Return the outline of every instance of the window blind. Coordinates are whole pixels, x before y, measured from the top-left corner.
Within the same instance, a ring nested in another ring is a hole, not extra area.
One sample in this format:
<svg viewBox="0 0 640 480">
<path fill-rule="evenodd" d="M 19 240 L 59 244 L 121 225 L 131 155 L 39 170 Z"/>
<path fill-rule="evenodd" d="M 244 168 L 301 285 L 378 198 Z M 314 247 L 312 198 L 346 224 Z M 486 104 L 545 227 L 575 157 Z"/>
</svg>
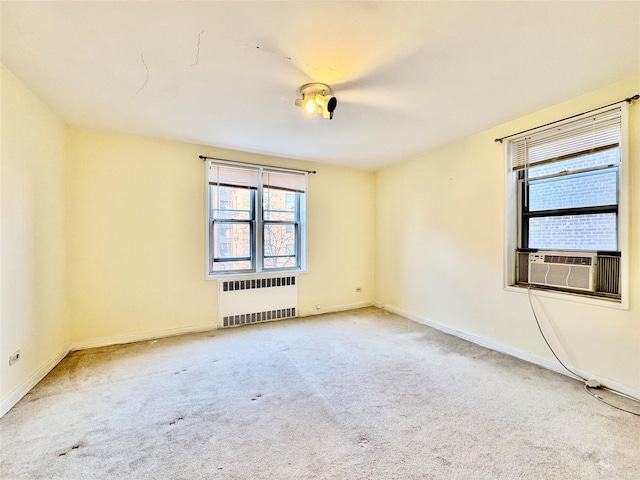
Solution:
<svg viewBox="0 0 640 480">
<path fill-rule="evenodd" d="M 306 187 L 306 173 L 294 173 L 279 171 L 265 170 L 263 173 L 263 184 L 265 188 L 275 188 L 292 192 L 305 193 Z"/>
<path fill-rule="evenodd" d="M 209 184 L 213 185 L 231 187 L 238 187 L 252 189 L 257 189 L 259 181 L 259 169 L 243 167 L 237 167 L 211 163 L 209 170 Z"/>
<path fill-rule="evenodd" d="M 535 165 L 559 161 L 599 151 L 618 147 L 621 140 L 621 109 L 619 105 L 607 110 L 571 121 L 560 126 L 546 128 L 528 133 L 525 137 L 515 139 L 510 142 L 512 165 L 513 170 L 520 170 Z"/>
</svg>

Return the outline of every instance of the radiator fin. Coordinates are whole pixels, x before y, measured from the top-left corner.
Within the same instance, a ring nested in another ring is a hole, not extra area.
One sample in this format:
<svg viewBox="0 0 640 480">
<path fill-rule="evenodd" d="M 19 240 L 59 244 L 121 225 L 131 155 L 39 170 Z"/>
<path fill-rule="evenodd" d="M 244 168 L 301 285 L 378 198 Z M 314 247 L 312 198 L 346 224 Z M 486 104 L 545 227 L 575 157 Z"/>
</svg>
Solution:
<svg viewBox="0 0 640 480">
<path fill-rule="evenodd" d="M 274 320 L 292 318 L 296 317 L 296 307 L 288 307 L 290 308 L 285 308 L 267 311 L 247 313 L 234 315 L 224 316 L 223 319 L 223 327 L 241 326 L 242 325 L 257 323 Z"/>
<path fill-rule="evenodd" d="M 296 276 L 289 276 L 285 277 L 279 277 L 244 280 L 238 280 L 222 281 L 222 288 L 223 292 L 255 289 L 264 288 L 271 288 L 283 286 L 290 286 L 296 284 Z"/>
</svg>

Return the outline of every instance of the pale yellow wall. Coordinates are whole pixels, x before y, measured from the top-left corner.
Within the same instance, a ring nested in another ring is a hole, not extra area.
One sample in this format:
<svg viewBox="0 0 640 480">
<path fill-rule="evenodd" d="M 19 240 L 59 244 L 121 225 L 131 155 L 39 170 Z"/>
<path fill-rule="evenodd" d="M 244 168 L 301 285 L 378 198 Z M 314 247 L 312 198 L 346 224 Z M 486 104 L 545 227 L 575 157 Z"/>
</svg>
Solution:
<svg viewBox="0 0 640 480">
<path fill-rule="evenodd" d="M 299 278 L 300 308 L 302 313 L 314 310 L 316 303 L 327 309 L 373 301 L 373 173 L 344 168 L 312 164 L 180 143 L 74 128 L 68 128 L 68 242 L 70 307 L 72 345 L 84 345 L 138 336 L 143 334 L 217 324 L 217 281 L 205 279 L 205 252 L 206 213 L 205 165 L 198 155 L 293 168 L 316 169 L 319 173 L 309 177 L 308 212 L 308 272 Z M 363 293 L 355 293 L 355 287 L 363 287 Z"/>
<path fill-rule="evenodd" d="M 316 305 L 320 304 L 321 311 L 373 301 L 374 266 L 372 261 L 374 244 L 374 175 L 370 172 L 325 165 L 314 165 L 319 174 L 309 176 L 308 215 L 309 219 L 308 260 L 309 273 L 300 278 L 300 309 L 302 314 L 315 311 Z M 361 293 L 354 292 L 357 287 L 363 288 Z"/>
<path fill-rule="evenodd" d="M 526 295 L 503 290 L 504 200 L 504 165 L 503 148 L 494 139 L 623 99 L 640 92 L 640 81 L 637 77 L 450 144 L 376 173 L 375 252 L 375 300 L 399 310 L 465 333 L 488 339 L 509 349 L 544 358 L 552 359 L 537 330 Z M 629 108 L 630 158 L 630 286 L 630 310 L 620 310 L 549 298 L 540 299 L 538 304 L 543 321 L 551 321 L 570 364 L 583 371 L 640 390 L 640 221 L 640 102 Z"/>
<path fill-rule="evenodd" d="M 2 67 L 1 78 L 0 129 L 1 181 L 1 224 L 0 273 L 1 277 L 0 324 L 0 388 L 2 402 L 26 384 L 30 378 L 64 353 L 69 341 L 69 330 L 66 312 L 65 251 L 64 217 L 65 213 L 64 186 L 65 125 L 9 71 Z M 9 368 L 8 357 L 16 350 L 21 350 L 21 360 Z"/>
</svg>

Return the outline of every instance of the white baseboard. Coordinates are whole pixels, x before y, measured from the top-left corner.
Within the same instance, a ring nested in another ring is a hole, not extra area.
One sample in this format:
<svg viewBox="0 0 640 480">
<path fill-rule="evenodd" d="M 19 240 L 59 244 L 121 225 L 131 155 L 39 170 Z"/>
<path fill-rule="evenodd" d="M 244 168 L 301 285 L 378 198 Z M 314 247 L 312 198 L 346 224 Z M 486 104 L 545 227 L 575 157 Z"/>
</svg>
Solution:
<svg viewBox="0 0 640 480">
<path fill-rule="evenodd" d="M 6 397 L 0 404 L 0 419 L 8 412 L 36 385 L 69 353 L 70 350 L 67 345 L 51 358 L 41 367 L 35 372 L 24 382 Z"/>
<path fill-rule="evenodd" d="M 70 347 L 69 351 L 75 351 L 93 348 L 144 341 L 192 333 L 199 333 L 219 329 L 218 323 L 211 324 L 198 326 L 141 333 L 116 337 L 111 337 L 81 342 L 73 343 Z M 304 312 L 300 312 L 299 317 L 319 314 L 343 311 L 372 306 L 374 302 L 369 301 Z"/>
<path fill-rule="evenodd" d="M 208 324 L 205 325 L 186 327 L 134 334 L 122 336 L 105 338 L 88 341 L 73 343 L 70 348 L 71 351 L 74 351 L 107 346 L 131 343 L 187 334 L 192 333 L 199 333 L 218 329 L 218 324 Z"/>
<path fill-rule="evenodd" d="M 363 308 L 373 306 L 375 302 L 369 301 L 365 301 L 352 304 L 336 306 L 335 307 L 323 308 L 314 310 L 302 311 L 299 314 L 300 317 L 303 317 L 328 313 L 332 313 Z"/>
<path fill-rule="evenodd" d="M 553 360 L 530 353 L 522 351 L 505 344 L 457 330 L 395 307 L 378 302 L 374 302 L 374 306 L 388 311 L 408 319 L 431 327 L 443 332 L 463 339 L 482 346 L 489 349 L 503 353 L 528 362 L 558 373 L 574 378 L 563 367 Z M 573 369 L 576 373 L 584 378 L 597 380 L 602 385 L 611 389 L 616 390 L 628 396 L 640 401 L 640 390 L 634 388 L 607 378 L 597 376 L 573 367 Z"/>
</svg>

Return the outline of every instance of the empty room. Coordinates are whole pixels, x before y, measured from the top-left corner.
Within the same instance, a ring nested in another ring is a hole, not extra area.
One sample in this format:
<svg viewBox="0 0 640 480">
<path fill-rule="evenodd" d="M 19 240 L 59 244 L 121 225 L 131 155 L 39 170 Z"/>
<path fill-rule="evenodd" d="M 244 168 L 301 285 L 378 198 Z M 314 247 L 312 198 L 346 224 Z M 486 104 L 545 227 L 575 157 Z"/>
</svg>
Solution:
<svg viewBox="0 0 640 480">
<path fill-rule="evenodd" d="M 0 6 L 0 479 L 166 479 L 638 479 L 640 461 L 640 1 L 511 2 L 483 1 L 1 1 Z"/>
</svg>

